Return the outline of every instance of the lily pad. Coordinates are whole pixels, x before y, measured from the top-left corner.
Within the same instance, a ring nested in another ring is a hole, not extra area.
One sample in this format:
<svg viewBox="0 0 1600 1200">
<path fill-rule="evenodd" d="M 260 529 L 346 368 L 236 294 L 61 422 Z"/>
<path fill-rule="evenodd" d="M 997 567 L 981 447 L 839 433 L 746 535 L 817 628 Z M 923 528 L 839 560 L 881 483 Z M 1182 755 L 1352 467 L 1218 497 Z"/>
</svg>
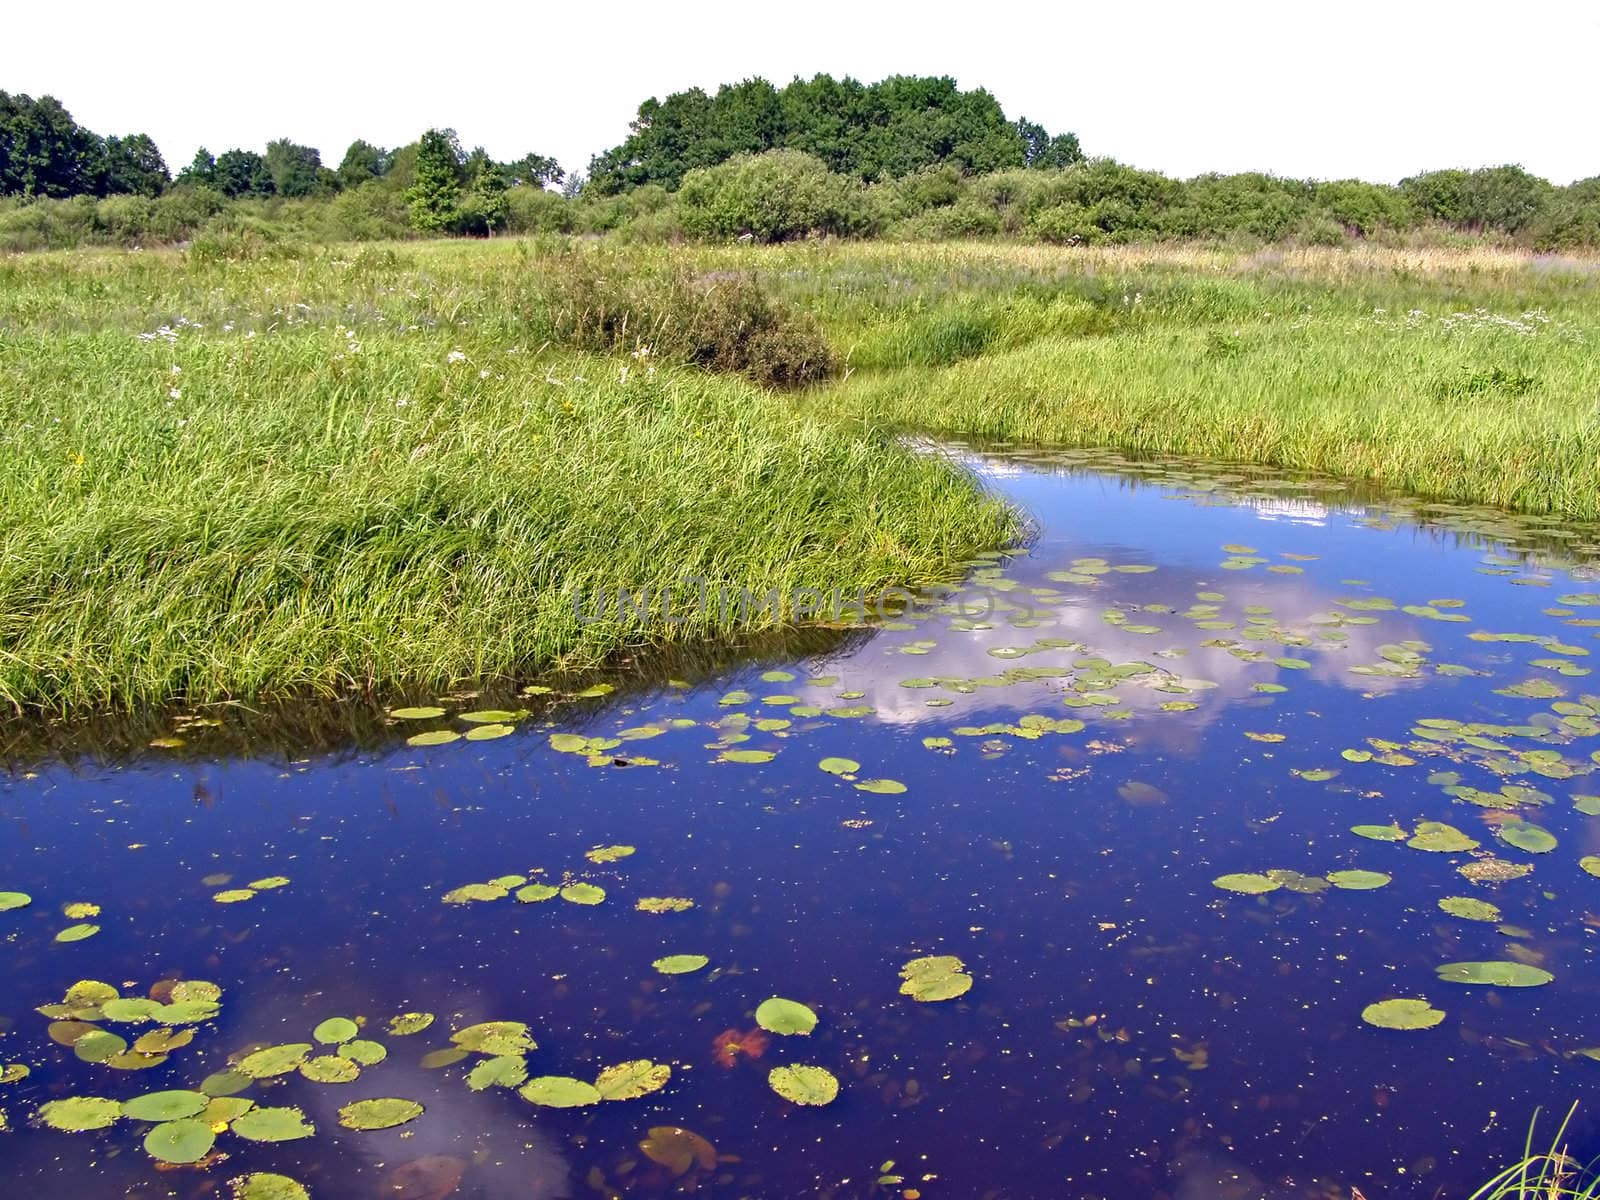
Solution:
<svg viewBox="0 0 1600 1200">
<path fill-rule="evenodd" d="M 1410 835 L 1397 825 L 1379 825 L 1366 824 L 1351 827 L 1351 831 L 1359 836 L 1372 840 L 1387 842 L 1396 842 L 1405 841 Z"/>
<path fill-rule="evenodd" d="M 372 1066 L 382 1062 L 387 1056 L 387 1050 L 380 1042 L 364 1039 L 354 1039 L 340 1046 L 337 1052 L 339 1056 L 350 1060 L 362 1066 Z"/>
<path fill-rule="evenodd" d="M 299 1068 L 300 1074 L 310 1081 L 321 1084 L 340 1084 L 354 1082 L 361 1074 L 360 1066 L 350 1059 L 340 1055 L 322 1055 L 307 1059 Z"/>
<path fill-rule="evenodd" d="M 434 719 L 444 715 L 445 710 L 441 707 L 433 706 L 411 706 L 390 710 L 389 717 L 400 720 L 415 720 Z"/>
<path fill-rule="evenodd" d="M 666 975 L 677 975 L 690 973 L 703 969 L 710 961 L 707 956 L 694 954 L 679 954 L 666 956 L 653 961 L 652 965 L 660 973 Z"/>
<path fill-rule="evenodd" d="M 899 794 L 907 791 L 906 784 L 892 779 L 880 778 L 860 781 L 854 784 L 855 789 L 877 794 Z"/>
<path fill-rule="evenodd" d="M 937 1002 L 957 998 L 971 989 L 973 981 L 960 958 L 952 955 L 918 957 L 905 964 L 900 971 L 901 981 L 900 992 L 920 1002 Z"/>
<path fill-rule="evenodd" d="M 344 1128 L 359 1131 L 376 1131 L 394 1128 L 412 1121 L 424 1112 L 423 1105 L 414 1101 L 397 1098 L 378 1098 L 359 1101 L 342 1107 L 339 1111 L 339 1124 Z"/>
<path fill-rule="evenodd" d="M 586 852 L 585 856 L 588 860 L 597 864 L 603 864 L 613 862 L 631 856 L 636 852 L 636 848 L 630 845 L 609 845 L 594 848 Z"/>
<path fill-rule="evenodd" d="M 1281 886 L 1281 882 L 1264 874 L 1249 872 L 1228 874 L 1212 879 L 1213 886 L 1225 890 L 1248 895 L 1258 895 L 1275 891 Z"/>
<path fill-rule="evenodd" d="M 1369 1005 L 1362 1012 L 1362 1019 L 1369 1024 L 1383 1028 L 1399 1030 L 1414 1030 L 1431 1028 L 1437 1025 L 1444 1019 L 1445 1013 L 1432 1007 L 1425 999 L 1391 999 Z"/>
<path fill-rule="evenodd" d="M 641 1097 L 661 1089 L 670 1080 L 671 1070 L 669 1065 L 656 1063 L 649 1060 L 636 1060 L 608 1067 L 601 1071 L 595 1082 L 595 1087 L 603 1100 L 627 1100 Z"/>
<path fill-rule="evenodd" d="M 423 1012 L 408 1012 L 396 1016 L 390 1020 L 388 1029 L 391 1036 L 406 1036 L 418 1033 L 428 1028 L 435 1020 L 434 1014 Z"/>
<path fill-rule="evenodd" d="M 1415 832 L 1406 844 L 1412 848 L 1432 852 L 1459 853 L 1477 849 L 1479 843 L 1451 825 L 1435 821 L 1422 821 L 1417 824 Z"/>
<path fill-rule="evenodd" d="M 429 747 L 447 744 L 460 739 L 461 735 L 455 731 L 446 729 L 440 729 L 412 735 L 406 739 L 408 745 L 415 747 Z"/>
<path fill-rule="evenodd" d="M 581 1107 L 597 1104 L 604 1098 L 593 1084 L 575 1078 L 556 1076 L 545 1076 L 531 1080 L 519 1090 L 519 1094 L 530 1103 L 547 1107 L 564 1108 Z"/>
<path fill-rule="evenodd" d="M 856 773 L 860 770 L 861 764 L 851 759 L 839 757 L 824 757 L 818 764 L 820 770 L 835 775 L 847 775 Z"/>
<path fill-rule="evenodd" d="M 313 1037 L 316 1042 L 334 1045 L 349 1041 L 358 1035 L 359 1027 L 355 1021 L 344 1017 L 334 1017 L 321 1022 L 313 1031 Z"/>
<path fill-rule="evenodd" d="M 38 1111 L 39 1119 L 50 1128 L 65 1132 L 81 1132 L 108 1128 L 122 1116 L 122 1105 L 117 1101 L 93 1097 L 75 1097 L 43 1104 Z"/>
<path fill-rule="evenodd" d="M 56 934 L 54 940 L 59 943 L 72 943 L 84 940 L 97 934 L 101 929 L 98 925 L 83 923 L 67 927 Z"/>
<path fill-rule="evenodd" d="M 534 883 L 518 889 L 514 894 L 514 898 L 520 903 L 535 903 L 544 901 L 554 898 L 560 894 L 560 888 L 551 885 Z"/>
<path fill-rule="evenodd" d="M 313 1049 L 312 1045 L 296 1043 L 271 1047 L 251 1053 L 238 1062 L 235 1067 L 238 1072 L 252 1079 L 268 1078 L 296 1071 Z"/>
<path fill-rule="evenodd" d="M 597 905 L 603 902 L 606 896 L 605 890 L 599 886 L 587 883 L 578 883 L 565 886 L 559 891 L 562 899 L 571 903 L 587 906 Z"/>
<path fill-rule="evenodd" d="M 143 1144 L 146 1152 L 159 1161 L 177 1164 L 185 1164 L 197 1162 L 210 1152 L 215 1142 L 215 1134 L 210 1125 L 199 1120 L 183 1119 L 156 1125 L 146 1134 Z"/>
<path fill-rule="evenodd" d="M 495 1057 L 507 1055 L 518 1055 L 538 1048 L 525 1022 L 496 1021 L 476 1024 L 465 1028 L 453 1034 L 451 1040 L 455 1045 L 469 1051 Z"/>
<path fill-rule="evenodd" d="M 256 1172 L 229 1180 L 233 1200 L 310 1200 L 310 1194 L 303 1184 L 287 1176 L 266 1172 Z"/>
<path fill-rule="evenodd" d="M 1540 826 L 1524 821 L 1505 823 L 1498 827 L 1496 831 L 1498 837 L 1506 843 L 1529 853 L 1540 854 L 1549 852 L 1557 848 L 1558 842 L 1554 836 Z"/>
<path fill-rule="evenodd" d="M 1373 890 L 1387 885 L 1393 878 L 1387 874 L 1368 870 L 1352 869 L 1330 872 L 1326 877 L 1335 887 L 1347 890 Z"/>
<path fill-rule="evenodd" d="M 198 1091 L 173 1090 L 145 1094 L 123 1103 L 123 1115 L 134 1120 L 154 1122 L 170 1122 L 196 1116 L 207 1107 L 212 1098 Z"/>
<path fill-rule="evenodd" d="M 503 1055 L 485 1059 L 477 1064 L 467 1076 L 467 1086 L 474 1091 L 482 1091 L 492 1087 L 516 1088 L 523 1084 L 528 1074 L 527 1061 L 522 1055 Z"/>
<path fill-rule="evenodd" d="M 32 897 L 25 893 L 10 891 L 0 891 L 0 912 L 8 911 L 24 907 L 32 903 Z"/>
<path fill-rule="evenodd" d="M 655 914 L 687 911 L 695 907 L 693 900 L 682 897 L 645 897 L 638 900 L 635 907 L 638 911 Z"/>
<path fill-rule="evenodd" d="M 770 762 L 776 757 L 776 753 L 772 751 L 734 748 L 722 751 L 719 757 L 720 761 L 735 763 L 754 764 L 760 764 Z"/>
<path fill-rule="evenodd" d="M 810 1035 L 818 1021 L 816 1013 L 810 1007 L 795 1001 L 774 997 L 762 1002 L 756 1009 L 755 1018 L 758 1025 L 769 1032 L 781 1035 Z"/>
<path fill-rule="evenodd" d="M 249 1141 L 272 1143 L 303 1139 L 315 1135 L 315 1127 L 307 1120 L 302 1110 L 296 1107 L 256 1107 L 231 1123 L 230 1132 Z"/>
<path fill-rule="evenodd" d="M 1480 961 L 1444 964 L 1435 969 L 1438 977 L 1446 982 L 1507 987 L 1533 987 L 1550 983 L 1554 977 L 1550 972 L 1528 964 L 1509 961 Z"/>
<path fill-rule="evenodd" d="M 808 1065 L 789 1065 L 771 1069 L 768 1078 L 769 1086 L 781 1097 L 801 1106 L 824 1106 L 836 1100 L 839 1090 L 839 1080 L 825 1068 Z"/>
<path fill-rule="evenodd" d="M 1467 920 L 1497 922 L 1502 918 L 1498 906 L 1483 900 L 1467 897 L 1447 897 L 1437 901 L 1439 909 L 1450 915 Z"/>
</svg>

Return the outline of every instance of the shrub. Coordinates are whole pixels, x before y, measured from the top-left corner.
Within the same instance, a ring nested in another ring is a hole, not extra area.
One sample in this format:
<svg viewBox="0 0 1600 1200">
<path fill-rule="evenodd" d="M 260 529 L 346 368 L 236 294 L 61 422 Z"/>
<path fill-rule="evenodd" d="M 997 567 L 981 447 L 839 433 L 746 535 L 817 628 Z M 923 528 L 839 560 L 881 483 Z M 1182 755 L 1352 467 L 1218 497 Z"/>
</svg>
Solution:
<svg viewBox="0 0 1600 1200">
<path fill-rule="evenodd" d="M 862 187 L 846 177 L 831 173 L 820 159 L 798 151 L 780 150 L 754 156 L 739 156 L 717 166 L 688 172 L 676 197 L 683 228 L 694 237 L 750 236 L 764 242 L 777 242 L 817 234 L 849 235 L 863 231 L 868 225 L 868 209 Z"/>
</svg>

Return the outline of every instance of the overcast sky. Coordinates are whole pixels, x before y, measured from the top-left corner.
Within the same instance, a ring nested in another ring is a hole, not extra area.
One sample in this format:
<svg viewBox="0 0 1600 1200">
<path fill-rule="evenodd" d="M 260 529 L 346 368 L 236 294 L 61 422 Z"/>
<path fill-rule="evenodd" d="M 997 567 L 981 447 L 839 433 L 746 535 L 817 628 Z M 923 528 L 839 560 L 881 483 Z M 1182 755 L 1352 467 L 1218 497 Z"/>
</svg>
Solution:
<svg viewBox="0 0 1600 1200">
<path fill-rule="evenodd" d="M 390 147 L 413 140 L 428 126 L 454 126 L 467 147 L 481 144 L 500 160 L 537 150 L 574 169 L 619 140 L 642 98 L 759 75 L 777 83 L 822 72 L 869 81 L 894 73 L 943 74 L 993 91 L 1009 114 L 1078 133 L 1087 152 L 1178 175 L 1256 169 L 1294 176 L 1394 180 L 1423 169 L 1516 162 L 1559 183 L 1600 174 L 1596 79 L 1600 62 L 1600 5 L 1593 0 L 1393 0 L 1311 4 L 1296 0 L 1135 0 L 1028 4 L 679 2 L 453 3 L 171 0 L 151 8 L 93 0 L 65 6 L 10 0 L 0 18 L 0 90 L 53 94 L 97 133 L 151 133 L 175 172 L 202 143 L 215 153 L 236 145 L 259 149 L 279 135 L 317 146 L 330 166 L 356 136 Z"/>
</svg>

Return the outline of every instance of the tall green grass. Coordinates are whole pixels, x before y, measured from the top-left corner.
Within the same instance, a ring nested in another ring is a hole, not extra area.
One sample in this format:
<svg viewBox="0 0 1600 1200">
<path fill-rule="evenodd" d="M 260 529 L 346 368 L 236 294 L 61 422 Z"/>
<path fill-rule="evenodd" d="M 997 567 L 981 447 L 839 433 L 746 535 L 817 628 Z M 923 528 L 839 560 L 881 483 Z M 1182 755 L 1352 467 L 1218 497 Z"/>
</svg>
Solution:
<svg viewBox="0 0 1600 1200">
<path fill-rule="evenodd" d="M 1538 1111 L 1531 1122 L 1521 1159 L 1505 1168 L 1472 1193 L 1469 1200 L 1597 1200 L 1600 1196 L 1600 1176 L 1595 1173 L 1594 1164 L 1577 1162 L 1568 1152 L 1566 1135 L 1577 1107 L 1575 1103 L 1560 1124 L 1546 1149 L 1535 1149 Z"/>
</svg>

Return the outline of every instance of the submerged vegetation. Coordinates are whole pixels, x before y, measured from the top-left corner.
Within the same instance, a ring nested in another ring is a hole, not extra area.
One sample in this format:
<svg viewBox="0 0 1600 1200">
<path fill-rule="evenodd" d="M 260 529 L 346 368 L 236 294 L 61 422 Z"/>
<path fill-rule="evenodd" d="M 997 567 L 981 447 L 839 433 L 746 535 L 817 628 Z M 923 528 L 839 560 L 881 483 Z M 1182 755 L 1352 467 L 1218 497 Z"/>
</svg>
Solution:
<svg viewBox="0 0 1600 1200">
<path fill-rule="evenodd" d="M 0 443 L 12 467 L 0 482 L 0 696 L 13 707 L 79 711 L 184 698 L 332 695 L 597 664 L 630 645 L 732 633 L 746 614 L 708 605 L 675 623 L 579 620 L 578 600 L 630 587 L 658 594 L 699 577 L 713 589 L 864 594 L 926 581 L 1015 533 L 1017 520 L 941 457 L 911 450 L 895 432 L 1116 447 L 1320 471 L 1426 496 L 1581 519 L 1598 518 L 1600 277 L 1584 259 L 1538 264 L 1504 252 L 1307 251 L 1250 256 L 1196 249 L 1055 251 L 979 245 L 619 250 L 554 241 L 305 250 L 37 256 L 0 263 Z"/>
</svg>

